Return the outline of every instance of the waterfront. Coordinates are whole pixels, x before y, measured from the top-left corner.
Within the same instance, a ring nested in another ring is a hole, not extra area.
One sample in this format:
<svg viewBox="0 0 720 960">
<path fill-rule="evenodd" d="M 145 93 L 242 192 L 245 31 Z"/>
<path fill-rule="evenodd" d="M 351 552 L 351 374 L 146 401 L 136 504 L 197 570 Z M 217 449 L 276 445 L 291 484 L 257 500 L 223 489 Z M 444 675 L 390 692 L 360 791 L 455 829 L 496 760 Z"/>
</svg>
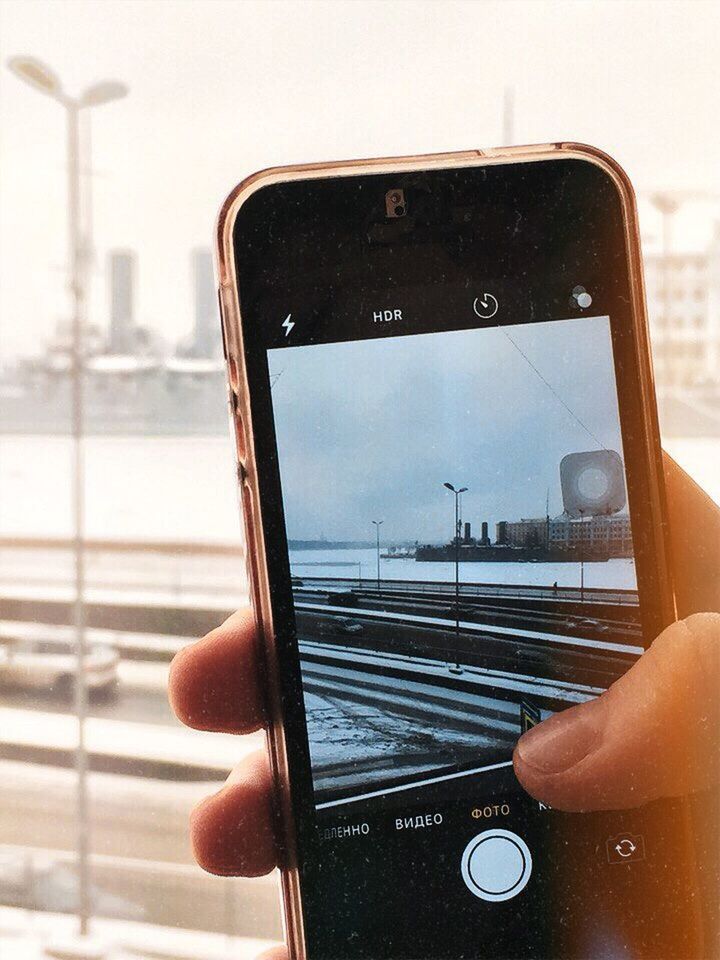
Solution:
<svg viewBox="0 0 720 960">
<path fill-rule="evenodd" d="M 241 543 L 231 446 L 229 436 L 181 437 L 89 437 L 85 444 L 88 537 L 127 540 L 169 540 L 206 543 Z M 0 536 L 70 536 L 70 471 L 71 441 L 67 436 L 1 435 L 0 440 Z M 716 502 L 720 502 L 720 438 L 693 438 L 668 441 L 665 446 Z M 403 560 L 386 561 L 394 568 Z"/>
<path fill-rule="evenodd" d="M 550 587 L 556 582 L 561 586 L 579 586 L 579 563 L 567 562 L 556 563 L 532 562 L 466 562 L 460 564 L 460 581 L 466 583 L 518 584 Z M 359 550 L 320 550 L 290 551 L 292 574 L 297 577 L 334 577 L 351 579 L 357 582 L 359 571 L 363 581 L 375 582 L 377 570 L 376 553 L 373 549 Z M 381 580 L 454 582 L 455 570 L 453 561 L 418 562 L 409 558 L 380 560 Z M 604 562 L 585 563 L 585 581 L 587 586 L 629 589 L 635 589 L 634 562 L 630 559 L 615 559 Z"/>
<path fill-rule="evenodd" d="M 89 538 L 241 544 L 241 539 L 230 438 L 226 436 L 181 437 L 112 437 L 89 437 L 85 442 L 87 509 L 87 534 Z M 59 537 L 70 536 L 70 473 L 71 441 L 67 436 L 1 435 L 0 440 L 0 536 Z M 693 438 L 667 440 L 666 447 L 716 502 L 720 502 L 720 438 Z M 340 557 L 341 552 L 333 550 L 333 560 L 366 562 L 364 557 Z M 315 550 L 306 555 L 294 554 L 294 559 L 319 560 Z M 398 569 L 403 560 L 385 561 L 388 571 Z M 414 576 L 432 579 L 432 575 L 415 572 Z M 371 576 L 370 564 L 362 574 Z M 519 564 L 518 569 L 528 569 L 530 564 Z"/>
</svg>

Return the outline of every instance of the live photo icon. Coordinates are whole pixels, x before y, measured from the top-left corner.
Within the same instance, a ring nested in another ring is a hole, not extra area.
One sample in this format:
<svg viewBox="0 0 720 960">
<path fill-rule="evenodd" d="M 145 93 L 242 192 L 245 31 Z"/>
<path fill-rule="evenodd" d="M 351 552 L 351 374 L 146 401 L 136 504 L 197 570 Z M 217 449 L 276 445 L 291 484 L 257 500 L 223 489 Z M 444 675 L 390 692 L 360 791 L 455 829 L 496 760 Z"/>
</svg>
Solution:
<svg viewBox="0 0 720 960">
<path fill-rule="evenodd" d="M 560 476 L 564 510 L 572 518 L 578 518 L 608 515 L 620 512 L 626 504 L 626 497 L 623 462 L 617 451 L 601 450 L 579 452 L 566 455 L 560 463 Z"/>
</svg>

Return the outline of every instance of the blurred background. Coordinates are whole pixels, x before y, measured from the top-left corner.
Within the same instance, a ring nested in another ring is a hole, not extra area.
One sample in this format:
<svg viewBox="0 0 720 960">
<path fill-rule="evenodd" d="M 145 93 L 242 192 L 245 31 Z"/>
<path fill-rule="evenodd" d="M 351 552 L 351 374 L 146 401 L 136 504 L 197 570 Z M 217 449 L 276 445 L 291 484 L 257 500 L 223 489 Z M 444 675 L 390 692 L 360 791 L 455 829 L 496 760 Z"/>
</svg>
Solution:
<svg viewBox="0 0 720 960">
<path fill-rule="evenodd" d="M 710 2 L 262 2 L 91 2 L 2 0 L 0 15 L 0 782 L 0 957 L 248 958 L 281 933 L 275 877 L 245 880 L 208 877 L 193 865 L 187 842 L 187 813 L 259 739 L 240 740 L 183 730 L 168 711 L 165 690 L 169 661 L 179 648 L 214 625 L 246 598 L 243 550 L 237 513 L 210 249 L 216 211 L 233 184 L 257 168 L 276 164 L 571 139 L 599 145 L 623 163 L 638 191 L 651 325 L 664 445 L 720 502 L 720 141 L 713 126 L 719 90 L 720 6 Z"/>
</svg>

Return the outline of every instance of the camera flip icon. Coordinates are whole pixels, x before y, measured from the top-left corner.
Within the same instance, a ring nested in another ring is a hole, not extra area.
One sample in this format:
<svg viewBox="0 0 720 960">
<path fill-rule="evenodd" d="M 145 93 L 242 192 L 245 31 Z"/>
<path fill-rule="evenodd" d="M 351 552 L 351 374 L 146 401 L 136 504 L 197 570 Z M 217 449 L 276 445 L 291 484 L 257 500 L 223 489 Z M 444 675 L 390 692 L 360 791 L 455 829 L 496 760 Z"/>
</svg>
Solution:
<svg viewBox="0 0 720 960">
<path fill-rule="evenodd" d="M 635 835 L 623 833 L 609 838 L 606 842 L 607 859 L 610 864 L 645 861 L 645 843 L 642 835 Z"/>
</svg>

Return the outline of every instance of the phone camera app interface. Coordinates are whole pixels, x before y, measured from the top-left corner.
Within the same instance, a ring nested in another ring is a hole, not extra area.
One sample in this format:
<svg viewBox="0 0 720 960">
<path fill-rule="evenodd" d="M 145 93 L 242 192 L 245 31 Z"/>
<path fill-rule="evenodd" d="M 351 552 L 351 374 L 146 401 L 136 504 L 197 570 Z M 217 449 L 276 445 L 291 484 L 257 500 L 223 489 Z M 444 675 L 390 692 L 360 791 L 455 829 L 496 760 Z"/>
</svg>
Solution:
<svg viewBox="0 0 720 960">
<path fill-rule="evenodd" d="M 270 348 L 268 358 L 314 804 L 317 858 L 306 874 L 316 957 L 428 958 L 613 955 L 612 938 L 626 935 L 607 903 L 630 896 L 623 886 L 648 868 L 648 830 L 639 822 L 614 818 L 570 820 L 524 794 L 513 773 L 512 751 L 522 734 L 554 713 L 598 697 L 643 654 L 633 546 L 609 317 L 580 316 L 568 319 Z M 558 946 L 550 902 L 561 904 L 572 946 Z M 452 912 L 454 923 L 438 923 L 432 904 Z M 604 912 L 586 907 L 602 900 Z"/>
</svg>

